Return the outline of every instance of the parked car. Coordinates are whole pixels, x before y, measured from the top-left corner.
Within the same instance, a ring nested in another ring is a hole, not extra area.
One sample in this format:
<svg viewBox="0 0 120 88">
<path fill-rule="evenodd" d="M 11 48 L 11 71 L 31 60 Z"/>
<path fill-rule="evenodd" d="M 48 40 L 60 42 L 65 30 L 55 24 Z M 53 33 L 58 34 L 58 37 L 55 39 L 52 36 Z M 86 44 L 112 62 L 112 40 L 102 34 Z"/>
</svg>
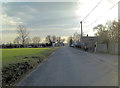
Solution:
<svg viewBox="0 0 120 88">
<path fill-rule="evenodd" d="M 32 48 L 32 46 L 28 46 L 28 48 Z"/>
<path fill-rule="evenodd" d="M 75 47 L 74 43 L 73 45 L 72 43 L 71 47 Z"/>
</svg>

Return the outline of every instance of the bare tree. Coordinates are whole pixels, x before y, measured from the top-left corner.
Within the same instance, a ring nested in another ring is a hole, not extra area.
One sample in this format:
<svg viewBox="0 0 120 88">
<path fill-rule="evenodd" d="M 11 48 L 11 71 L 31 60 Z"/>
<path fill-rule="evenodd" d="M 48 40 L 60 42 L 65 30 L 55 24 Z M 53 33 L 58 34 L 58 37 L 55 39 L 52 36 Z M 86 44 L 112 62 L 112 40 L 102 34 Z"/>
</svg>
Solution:
<svg viewBox="0 0 120 88">
<path fill-rule="evenodd" d="M 73 42 L 73 37 L 71 36 L 70 35 L 67 39 L 67 43 L 71 46 Z"/>
<path fill-rule="evenodd" d="M 30 44 L 32 41 L 33 40 L 29 37 L 27 37 L 25 41 L 25 44 Z"/>
<path fill-rule="evenodd" d="M 20 44 L 21 42 L 21 38 L 19 36 L 15 38 L 14 41 L 15 44 Z"/>
<path fill-rule="evenodd" d="M 60 36 L 58 37 L 56 37 L 56 39 L 57 43 L 61 43 L 62 41 L 62 44 L 65 40 L 65 38 L 61 38 Z"/>
<path fill-rule="evenodd" d="M 54 42 L 55 44 L 56 40 L 56 36 L 54 34 L 52 37 L 52 42 Z"/>
<path fill-rule="evenodd" d="M 116 42 L 117 44 L 118 40 L 118 34 L 120 29 L 118 28 L 120 24 L 120 22 L 118 22 L 114 20 L 114 21 L 108 23 L 107 26 L 108 24 L 109 34 L 109 38 L 110 42 Z"/>
<path fill-rule="evenodd" d="M 73 41 L 76 42 L 80 42 L 80 40 L 81 34 L 80 34 L 77 32 L 76 31 L 73 35 Z"/>
<path fill-rule="evenodd" d="M 100 24 L 95 27 L 94 26 L 94 30 L 98 30 L 97 31 L 96 35 L 98 36 L 98 41 L 99 43 L 103 43 L 116 42 L 117 44 L 118 40 L 118 32 L 120 29 L 118 29 L 118 27 L 120 24 L 120 22 L 118 22 L 114 20 L 115 21 L 109 21 L 105 24 L 107 25 L 104 25 Z"/>
<path fill-rule="evenodd" d="M 18 25 L 17 30 L 17 34 L 18 32 L 19 36 L 21 39 L 23 46 L 25 45 L 25 41 L 27 38 L 29 34 L 26 27 L 23 25 Z"/>
<path fill-rule="evenodd" d="M 63 42 L 67 39 L 63 38 L 61 40 L 62 43 L 65 43 Z"/>
<path fill-rule="evenodd" d="M 61 37 L 57 37 L 56 40 L 57 38 L 57 43 L 60 43 L 61 41 Z"/>
<path fill-rule="evenodd" d="M 41 40 L 40 37 L 33 37 L 32 42 L 33 40 L 33 43 L 39 44 Z"/>
<path fill-rule="evenodd" d="M 105 27 L 107 26 L 100 24 L 98 25 L 92 29 L 97 30 L 96 36 L 97 34 L 98 38 L 98 41 L 96 42 L 100 43 L 104 43 L 108 44 L 109 40 L 108 32 L 109 34 L 108 28 Z"/>
<path fill-rule="evenodd" d="M 50 35 L 47 35 L 46 40 L 47 42 L 52 43 L 52 40 Z"/>
</svg>

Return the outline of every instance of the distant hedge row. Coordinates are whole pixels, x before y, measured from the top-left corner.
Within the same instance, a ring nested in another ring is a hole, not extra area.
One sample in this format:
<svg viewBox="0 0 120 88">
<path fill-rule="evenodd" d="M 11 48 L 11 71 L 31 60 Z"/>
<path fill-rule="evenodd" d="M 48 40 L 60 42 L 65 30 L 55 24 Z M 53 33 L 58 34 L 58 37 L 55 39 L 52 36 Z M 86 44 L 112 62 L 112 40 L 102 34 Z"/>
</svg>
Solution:
<svg viewBox="0 0 120 88">
<path fill-rule="evenodd" d="M 53 45 L 48 43 L 43 43 L 41 44 L 27 44 L 23 46 L 22 44 L 4 44 L 0 45 L 0 48 L 21 48 L 25 47 L 32 48 L 44 47 L 48 47 Z"/>
</svg>

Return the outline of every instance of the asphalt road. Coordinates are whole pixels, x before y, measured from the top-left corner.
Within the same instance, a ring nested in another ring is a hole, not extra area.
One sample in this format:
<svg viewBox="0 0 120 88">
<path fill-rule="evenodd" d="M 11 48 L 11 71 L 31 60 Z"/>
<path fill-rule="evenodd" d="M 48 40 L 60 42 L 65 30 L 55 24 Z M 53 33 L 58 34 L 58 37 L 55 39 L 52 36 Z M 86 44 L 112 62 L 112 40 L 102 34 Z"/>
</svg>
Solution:
<svg viewBox="0 0 120 88">
<path fill-rule="evenodd" d="M 36 69 L 25 77 L 24 79 L 19 82 L 17 86 L 117 86 L 118 84 L 118 57 L 113 55 L 109 55 L 99 54 L 89 53 L 76 49 L 69 47 L 62 47 L 58 50 L 52 55 L 43 63 Z"/>
</svg>

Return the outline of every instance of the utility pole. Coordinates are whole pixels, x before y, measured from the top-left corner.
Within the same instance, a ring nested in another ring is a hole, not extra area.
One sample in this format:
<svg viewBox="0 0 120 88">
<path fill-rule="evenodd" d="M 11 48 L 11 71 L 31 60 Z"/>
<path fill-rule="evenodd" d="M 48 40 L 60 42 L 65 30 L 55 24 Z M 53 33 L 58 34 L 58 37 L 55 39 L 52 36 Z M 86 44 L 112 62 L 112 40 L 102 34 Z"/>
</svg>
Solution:
<svg viewBox="0 0 120 88">
<path fill-rule="evenodd" d="M 82 37 L 82 21 L 80 22 L 81 24 L 81 39 Z"/>
</svg>

